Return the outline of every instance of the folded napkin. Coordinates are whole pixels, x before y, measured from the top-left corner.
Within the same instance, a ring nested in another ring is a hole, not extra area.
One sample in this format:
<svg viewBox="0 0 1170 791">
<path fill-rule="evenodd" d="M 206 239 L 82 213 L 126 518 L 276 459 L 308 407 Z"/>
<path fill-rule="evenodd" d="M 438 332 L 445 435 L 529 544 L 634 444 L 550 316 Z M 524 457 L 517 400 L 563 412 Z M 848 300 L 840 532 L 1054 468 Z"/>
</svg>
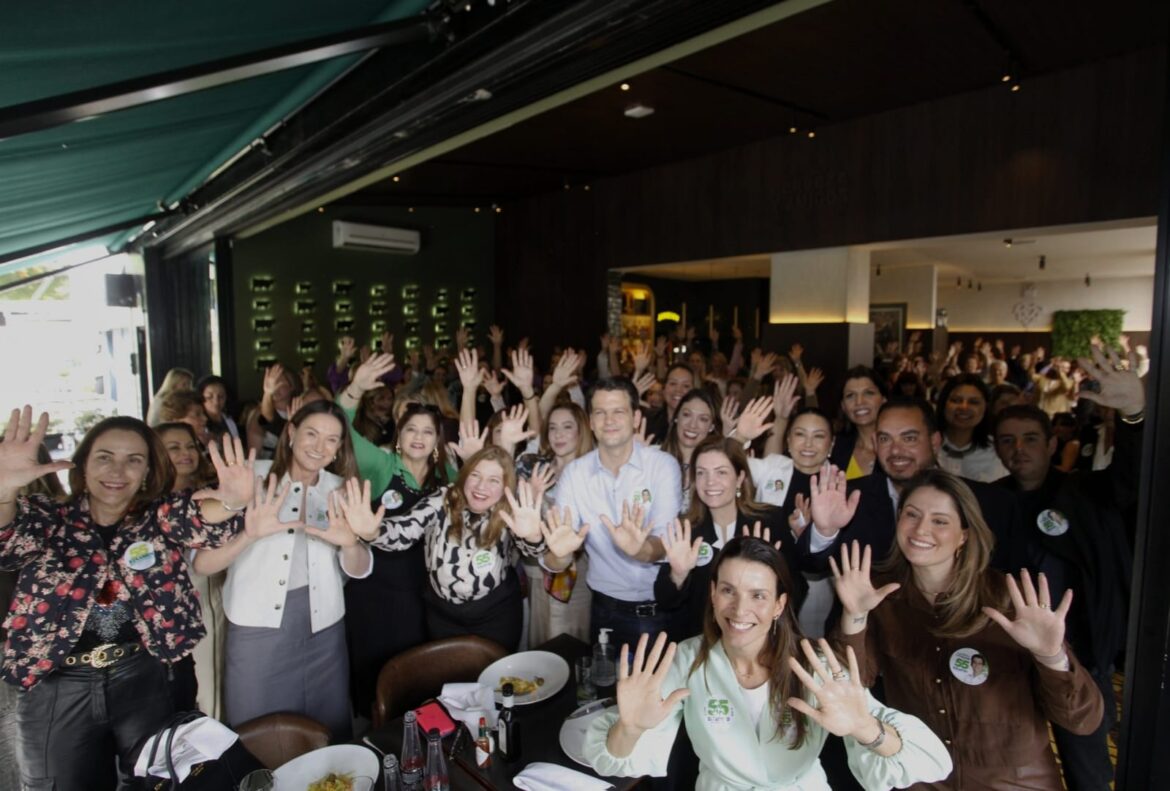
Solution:
<svg viewBox="0 0 1170 791">
<path fill-rule="evenodd" d="M 614 787 L 605 781 L 557 764 L 537 762 L 528 765 L 522 772 L 513 778 L 515 787 L 528 791 L 603 791 Z"/>
<path fill-rule="evenodd" d="M 180 782 L 186 779 L 194 765 L 219 758 L 238 738 L 237 734 L 218 721 L 208 717 L 203 717 L 177 727 L 172 743 L 171 752 L 177 776 Z M 166 739 L 171 729 L 167 728 L 147 740 L 140 752 L 135 767 L 135 775 L 141 777 L 149 775 L 160 777 L 169 777 L 166 759 Z M 157 740 L 159 745 L 154 757 L 154 762 L 150 763 L 151 752 Z"/>
<path fill-rule="evenodd" d="M 488 727 L 494 729 L 497 722 L 496 704 L 494 690 L 489 686 L 476 683 L 449 683 L 444 685 L 438 699 L 453 719 L 464 723 L 473 736 L 478 734 L 478 724 L 481 717 L 486 719 Z"/>
</svg>

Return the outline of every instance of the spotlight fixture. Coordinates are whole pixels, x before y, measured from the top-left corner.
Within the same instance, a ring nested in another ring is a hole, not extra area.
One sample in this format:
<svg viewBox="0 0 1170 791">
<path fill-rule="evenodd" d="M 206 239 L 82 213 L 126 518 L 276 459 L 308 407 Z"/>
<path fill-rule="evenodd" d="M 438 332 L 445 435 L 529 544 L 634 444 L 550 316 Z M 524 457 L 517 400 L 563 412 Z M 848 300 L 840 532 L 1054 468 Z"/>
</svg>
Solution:
<svg viewBox="0 0 1170 791">
<path fill-rule="evenodd" d="M 567 191 L 571 189 L 571 187 L 568 181 L 565 181 L 563 185 L 563 189 Z"/>
<path fill-rule="evenodd" d="M 876 268 L 876 271 L 875 276 L 880 277 L 881 275 L 881 267 L 879 263 Z"/>
<path fill-rule="evenodd" d="M 629 91 L 631 87 L 628 83 L 621 83 L 620 88 L 621 91 Z"/>
<path fill-rule="evenodd" d="M 325 210 L 324 207 L 318 207 L 317 211 L 319 212 L 317 213 L 324 213 Z"/>
<path fill-rule="evenodd" d="M 1040 254 L 1038 264 L 1040 270 L 1045 270 L 1046 266 L 1046 256 Z"/>
<path fill-rule="evenodd" d="M 967 280 L 969 281 L 967 286 L 969 290 L 972 289 L 974 284 L 972 279 Z"/>
<path fill-rule="evenodd" d="M 797 133 L 798 129 L 796 126 L 791 126 L 789 129 L 789 134 L 793 134 Z"/>
<path fill-rule="evenodd" d="M 415 211 L 415 206 L 414 208 L 413 206 L 408 208 L 408 213 L 414 213 Z"/>
<path fill-rule="evenodd" d="M 961 288 L 962 284 L 962 280 L 960 275 L 958 278 L 957 276 L 957 281 L 956 285 Z"/>
<path fill-rule="evenodd" d="M 400 182 L 400 176 L 396 175 L 392 177 L 392 182 L 396 183 Z"/>
<path fill-rule="evenodd" d="M 584 186 L 583 184 L 583 190 L 586 191 L 590 191 L 590 186 L 589 184 L 585 184 Z"/>
<path fill-rule="evenodd" d="M 812 139 L 816 137 L 816 135 L 815 131 L 810 130 L 807 134 L 808 138 Z"/>
<path fill-rule="evenodd" d="M 1007 83 L 1011 81 L 1012 80 L 1012 76 L 1010 73 L 1006 73 L 1002 76 L 1001 80 L 1002 82 Z"/>
<path fill-rule="evenodd" d="M 496 206 L 494 211 L 498 214 L 502 213 L 503 210 L 502 207 Z"/>
<path fill-rule="evenodd" d="M 640 119 L 649 116 L 655 112 L 654 108 L 644 105 L 640 103 L 636 103 L 627 107 L 624 111 L 624 115 L 629 118 L 636 119 Z"/>
<path fill-rule="evenodd" d="M 1012 238 L 1004 238 L 1003 243 L 1007 248 L 1011 248 L 1013 242 Z"/>
<path fill-rule="evenodd" d="M 1019 92 L 1021 88 L 1020 83 L 1016 80 L 1013 79 L 1010 83 L 1010 92 Z"/>
<path fill-rule="evenodd" d="M 1084 281 L 1084 283 L 1086 287 L 1090 287 L 1091 285 L 1091 278 L 1089 274 L 1086 274 Z"/>
<path fill-rule="evenodd" d="M 980 281 L 977 285 L 977 291 L 982 291 L 982 284 Z"/>
<path fill-rule="evenodd" d="M 474 206 L 474 212 L 476 213 L 480 213 L 481 210 L 480 207 L 476 206 L 475 208 Z"/>
</svg>

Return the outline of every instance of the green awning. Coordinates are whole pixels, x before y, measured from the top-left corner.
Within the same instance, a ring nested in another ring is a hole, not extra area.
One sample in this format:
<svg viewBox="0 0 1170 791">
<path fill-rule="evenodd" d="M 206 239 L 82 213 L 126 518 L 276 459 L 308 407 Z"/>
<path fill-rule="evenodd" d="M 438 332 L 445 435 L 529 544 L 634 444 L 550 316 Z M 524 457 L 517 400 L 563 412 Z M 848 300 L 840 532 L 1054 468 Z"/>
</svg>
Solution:
<svg viewBox="0 0 1170 791">
<path fill-rule="evenodd" d="M 0 140 L 0 256 L 71 237 L 151 214 L 185 195 L 252 140 L 297 109 L 361 56 L 352 55 L 103 115 L 90 120 Z M 349 0 L 343 3 L 302 4 L 261 0 L 180 4 L 135 2 L 85 3 L 52 0 L 5 10 L 0 37 L 0 108 L 360 27 L 410 17 L 423 11 L 429 0 Z"/>
</svg>

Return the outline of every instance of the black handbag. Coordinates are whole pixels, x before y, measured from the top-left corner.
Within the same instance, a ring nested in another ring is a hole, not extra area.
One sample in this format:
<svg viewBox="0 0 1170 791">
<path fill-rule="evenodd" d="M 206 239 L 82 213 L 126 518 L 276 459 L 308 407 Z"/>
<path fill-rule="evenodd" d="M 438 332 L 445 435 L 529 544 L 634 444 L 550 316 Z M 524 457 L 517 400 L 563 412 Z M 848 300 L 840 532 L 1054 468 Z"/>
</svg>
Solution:
<svg viewBox="0 0 1170 791">
<path fill-rule="evenodd" d="M 153 791 L 234 791 L 249 773 L 266 768 L 243 745 L 242 741 L 238 739 L 217 759 L 195 765 L 185 780 L 179 781 L 173 759 L 173 744 L 175 731 L 179 726 L 192 722 L 205 716 L 201 711 L 189 711 L 174 715 L 164 728 L 166 739 L 156 739 L 151 749 L 148 766 L 154 766 L 160 747 L 164 750 L 167 777 L 147 776 L 145 786 Z"/>
</svg>

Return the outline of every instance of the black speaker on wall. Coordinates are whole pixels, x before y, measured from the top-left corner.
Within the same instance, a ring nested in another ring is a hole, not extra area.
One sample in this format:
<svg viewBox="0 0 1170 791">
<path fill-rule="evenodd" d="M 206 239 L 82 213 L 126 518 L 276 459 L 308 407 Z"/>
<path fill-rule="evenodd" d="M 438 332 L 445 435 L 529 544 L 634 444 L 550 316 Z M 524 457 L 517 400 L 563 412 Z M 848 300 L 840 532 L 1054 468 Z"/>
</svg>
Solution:
<svg viewBox="0 0 1170 791">
<path fill-rule="evenodd" d="M 107 306 L 116 307 L 137 307 L 139 289 L 137 276 L 130 274 L 105 274 Z"/>
</svg>

